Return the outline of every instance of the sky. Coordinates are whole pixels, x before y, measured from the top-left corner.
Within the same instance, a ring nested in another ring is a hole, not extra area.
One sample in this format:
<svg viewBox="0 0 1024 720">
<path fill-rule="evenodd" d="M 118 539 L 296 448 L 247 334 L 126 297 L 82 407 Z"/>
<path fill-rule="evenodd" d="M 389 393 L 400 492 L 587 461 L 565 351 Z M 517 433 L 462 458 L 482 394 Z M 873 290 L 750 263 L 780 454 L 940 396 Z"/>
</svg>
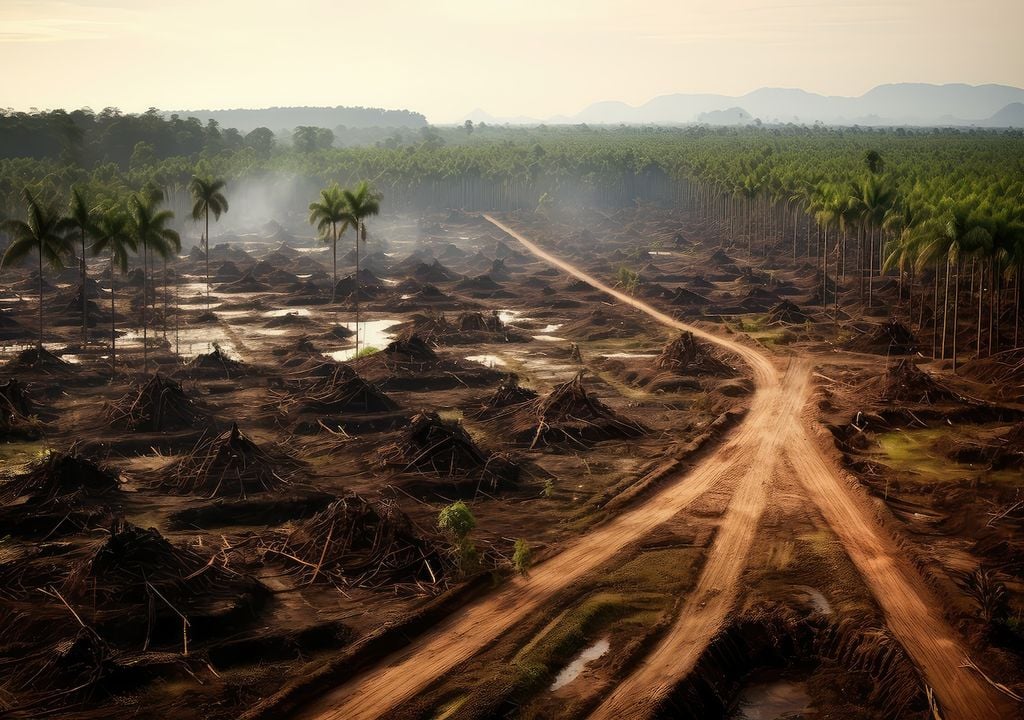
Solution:
<svg viewBox="0 0 1024 720">
<path fill-rule="evenodd" d="M 298 105 L 357 105 L 416 110 L 435 123 L 455 122 L 478 107 L 500 117 L 571 115 L 595 101 L 620 100 L 636 106 L 658 95 L 680 92 L 708 92 L 739 95 L 761 87 L 796 87 L 823 94 L 859 95 L 884 82 L 914 82 L 1024 85 L 1024 53 L 1019 42 L 1024 13 L 1023 0 L 629 0 L 375 0 L 368 2 L 329 0 L 0 0 L 0 106 L 19 110 L 116 106 L 125 111 L 214 109 Z"/>
</svg>

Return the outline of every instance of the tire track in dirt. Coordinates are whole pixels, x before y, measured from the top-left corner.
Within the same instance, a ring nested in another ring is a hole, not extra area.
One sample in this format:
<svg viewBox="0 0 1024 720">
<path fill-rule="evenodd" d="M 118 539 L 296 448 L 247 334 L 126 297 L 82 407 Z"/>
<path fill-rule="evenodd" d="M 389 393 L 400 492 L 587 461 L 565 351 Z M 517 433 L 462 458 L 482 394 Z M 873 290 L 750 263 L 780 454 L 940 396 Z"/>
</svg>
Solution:
<svg viewBox="0 0 1024 720">
<path fill-rule="evenodd" d="M 649 716 L 676 684 L 692 670 L 709 643 L 723 627 L 739 596 L 739 580 L 746 566 L 777 469 L 782 449 L 794 428 L 784 421 L 802 406 L 806 399 L 809 374 L 804 364 L 790 367 L 780 387 L 771 390 L 777 397 L 771 424 L 765 427 L 749 468 L 740 479 L 704 565 L 696 587 L 688 595 L 674 625 L 655 647 L 612 692 L 590 717 L 597 719 L 634 718 Z"/>
<path fill-rule="evenodd" d="M 959 667 L 961 660 L 968 655 L 965 645 L 943 616 L 940 603 L 885 529 L 881 527 L 866 504 L 847 483 L 843 475 L 824 454 L 821 446 L 808 435 L 799 405 L 782 422 L 793 426 L 785 453 L 796 471 L 799 481 L 837 536 L 881 608 L 890 629 L 921 671 L 926 681 L 935 691 L 945 720 L 984 720 L 1016 716 L 1018 710 L 1003 696 L 970 671 Z M 752 367 L 758 388 L 770 377 L 771 361 L 761 353 L 734 341 L 705 332 L 677 320 L 640 301 L 610 287 L 542 249 L 499 221 L 485 214 L 484 218 L 517 240 L 534 255 L 671 327 L 685 330 L 743 357 Z M 644 690 L 650 697 L 652 688 Z"/>
<path fill-rule="evenodd" d="M 399 704 L 419 694 L 458 665 L 472 658 L 500 635 L 553 600 L 555 596 L 616 556 L 624 547 L 654 530 L 717 485 L 722 478 L 741 474 L 735 467 L 752 463 L 764 428 L 773 426 L 778 401 L 776 372 L 772 364 L 761 358 L 761 375 L 747 414 L 718 450 L 703 459 L 697 466 L 667 479 L 643 501 L 569 544 L 561 552 L 533 568 L 528 578 L 514 578 L 501 589 L 453 615 L 402 649 L 383 659 L 377 666 L 348 679 L 338 687 L 298 711 L 297 717 L 324 720 L 355 720 L 384 717 Z"/>
</svg>

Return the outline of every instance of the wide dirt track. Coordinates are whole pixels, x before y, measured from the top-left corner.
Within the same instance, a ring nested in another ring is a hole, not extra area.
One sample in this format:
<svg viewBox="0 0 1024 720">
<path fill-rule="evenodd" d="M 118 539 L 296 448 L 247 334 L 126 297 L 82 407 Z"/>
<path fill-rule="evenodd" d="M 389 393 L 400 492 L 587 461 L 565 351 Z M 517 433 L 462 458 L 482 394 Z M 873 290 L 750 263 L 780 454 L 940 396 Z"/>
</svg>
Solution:
<svg viewBox="0 0 1024 720">
<path fill-rule="evenodd" d="M 452 616 L 372 668 L 358 674 L 305 708 L 299 717 L 342 720 L 386 717 L 393 708 L 418 694 L 587 575 L 592 574 L 630 543 L 636 542 L 726 479 L 739 478 L 728 510 L 697 584 L 673 626 L 595 712 L 594 717 L 647 717 L 693 665 L 729 616 L 773 478 L 783 469 L 794 472 L 809 501 L 814 503 L 843 545 L 877 601 L 891 629 L 934 690 L 944 718 L 955 720 L 1011 716 L 1005 698 L 971 671 L 959 667 L 966 654 L 960 639 L 943 617 L 940 604 L 886 528 L 876 520 L 868 504 L 826 454 L 806 402 L 811 389 L 811 363 L 792 360 L 781 374 L 770 357 L 747 345 L 685 324 L 603 283 L 545 251 L 498 220 L 484 217 L 536 256 L 666 326 L 687 331 L 741 357 L 750 366 L 756 387 L 749 412 L 721 446 L 693 467 L 668 478 L 628 510 L 565 547 L 563 551 L 535 567 L 527 578 L 519 578 Z"/>
</svg>

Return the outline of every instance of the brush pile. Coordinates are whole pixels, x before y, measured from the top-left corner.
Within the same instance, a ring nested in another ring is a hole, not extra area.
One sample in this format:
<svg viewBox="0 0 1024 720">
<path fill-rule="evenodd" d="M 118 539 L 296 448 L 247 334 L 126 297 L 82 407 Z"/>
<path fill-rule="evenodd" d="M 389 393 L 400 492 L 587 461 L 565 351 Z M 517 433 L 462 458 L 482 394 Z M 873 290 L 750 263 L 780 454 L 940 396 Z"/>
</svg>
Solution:
<svg viewBox="0 0 1024 720">
<path fill-rule="evenodd" d="M 852 340 L 848 344 L 849 348 L 857 351 L 892 355 L 905 355 L 915 353 L 917 346 L 917 339 L 909 329 L 895 318 L 891 318 L 887 322 Z"/>
<path fill-rule="evenodd" d="M 495 392 L 486 398 L 480 408 L 474 412 L 472 416 L 479 419 L 490 419 L 507 413 L 508 409 L 533 400 L 537 397 L 537 391 L 519 385 L 518 376 L 514 373 L 509 373 L 501 383 Z"/>
<path fill-rule="evenodd" d="M 380 465 L 401 474 L 422 477 L 423 482 L 409 481 L 402 485 L 426 492 L 437 491 L 435 478 L 448 480 L 458 495 L 484 486 L 493 491 L 516 483 L 519 473 L 519 465 L 505 455 L 485 452 L 473 440 L 460 423 L 442 420 L 436 413 L 424 412 L 413 417 L 409 425 L 394 442 L 383 447 L 378 452 Z"/>
<path fill-rule="evenodd" d="M 5 364 L 5 371 L 12 374 L 22 372 L 38 372 L 46 374 L 62 374 L 70 370 L 71 365 L 46 349 L 37 346 L 23 350 Z"/>
<path fill-rule="evenodd" d="M 285 453 L 263 449 L 240 431 L 236 423 L 232 428 L 178 462 L 162 483 L 162 487 L 181 494 L 200 494 L 207 497 L 227 497 L 246 498 L 249 494 L 277 491 L 291 484 L 302 467 L 300 462 Z"/>
<path fill-rule="evenodd" d="M 7 504 L 19 499 L 25 499 L 36 505 L 57 502 L 69 504 L 80 499 L 98 499 L 107 497 L 118 490 L 119 482 L 116 474 L 81 455 L 72 447 L 66 452 L 52 452 L 35 464 L 25 473 L 15 477 L 0 485 L 0 503 Z"/>
<path fill-rule="evenodd" d="M 245 365 L 241 362 L 230 357 L 218 344 L 214 343 L 212 352 L 199 355 L 187 364 L 187 372 L 196 376 L 206 377 L 227 378 L 240 375 L 245 371 Z"/>
<path fill-rule="evenodd" d="M 489 342 L 529 342 L 529 337 L 511 331 L 496 313 L 486 314 L 479 312 L 462 312 L 452 322 L 442 313 L 429 312 L 414 315 L 404 332 L 403 337 L 416 336 L 431 344 L 440 345 L 454 345 L 475 344 Z"/>
<path fill-rule="evenodd" d="M 33 415 L 33 406 L 24 386 L 16 378 L 11 378 L 6 383 L 0 384 L 0 441 L 23 440 L 36 440 L 42 435 L 42 425 Z"/>
<path fill-rule="evenodd" d="M 264 549 L 285 563 L 303 584 L 321 582 L 343 587 L 379 588 L 383 586 L 404 586 L 412 590 L 435 592 L 443 588 L 445 563 L 439 550 L 423 536 L 392 499 L 374 505 L 358 495 L 350 495 L 336 500 L 323 510 L 301 523 L 281 541 L 269 545 Z"/>
<path fill-rule="evenodd" d="M 0 525 L 21 535 L 51 534 L 59 526 L 63 532 L 70 532 L 94 523 L 110 515 L 104 503 L 109 502 L 118 492 L 120 482 L 116 473 L 81 455 L 73 447 L 65 452 L 53 452 L 34 464 L 24 473 L 13 477 L 0 485 Z"/>
<path fill-rule="evenodd" d="M 811 320 L 797 305 L 788 300 L 782 300 L 767 313 L 765 320 L 769 325 L 788 324 L 796 324 L 801 325 Z"/>
<path fill-rule="evenodd" d="M 315 383 L 305 390 L 300 401 L 302 410 L 323 414 L 336 414 L 343 413 L 362 414 L 394 412 L 399 409 L 399 405 L 376 387 L 359 376 L 350 366 L 342 364 L 333 367 L 328 374 L 317 379 Z"/>
<path fill-rule="evenodd" d="M 557 386 L 547 395 L 539 397 L 518 406 L 512 417 L 512 431 L 518 442 L 528 442 L 531 448 L 541 445 L 557 444 L 567 441 L 578 444 L 585 442 L 637 437 L 648 431 L 645 427 L 632 419 L 620 416 L 598 400 L 589 395 L 583 385 L 583 373 L 579 372 L 572 380 Z"/>
<path fill-rule="evenodd" d="M 193 428 L 205 419 L 178 382 L 157 373 L 143 384 L 117 401 L 108 405 L 105 412 L 106 421 L 113 427 L 133 432 L 159 432 L 183 430 Z"/>
<path fill-rule="evenodd" d="M 884 375 L 869 380 L 864 387 L 875 394 L 882 402 L 897 402 L 921 404 L 956 401 L 960 399 L 958 395 L 932 378 L 929 374 L 921 370 L 909 359 L 902 359 L 888 367 Z"/>
<path fill-rule="evenodd" d="M 194 636 L 219 631 L 232 611 L 253 608 L 266 592 L 255 580 L 229 571 L 187 547 L 173 545 L 155 529 L 143 529 L 123 521 L 116 521 L 111 528 L 108 537 L 88 548 L 86 554 L 73 565 L 63 586 L 63 594 L 71 600 L 87 600 L 95 609 L 94 626 L 107 641 L 135 646 L 168 645 L 186 649 Z"/>
<path fill-rule="evenodd" d="M 667 372 L 677 375 L 693 377 L 709 376 L 720 377 L 729 377 L 735 374 L 734 370 L 728 365 L 714 356 L 703 343 L 699 343 L 690 331 L 686 331 L 667 345 L 654 363 L 655 367 L 662 372 Z"/>
</svg>

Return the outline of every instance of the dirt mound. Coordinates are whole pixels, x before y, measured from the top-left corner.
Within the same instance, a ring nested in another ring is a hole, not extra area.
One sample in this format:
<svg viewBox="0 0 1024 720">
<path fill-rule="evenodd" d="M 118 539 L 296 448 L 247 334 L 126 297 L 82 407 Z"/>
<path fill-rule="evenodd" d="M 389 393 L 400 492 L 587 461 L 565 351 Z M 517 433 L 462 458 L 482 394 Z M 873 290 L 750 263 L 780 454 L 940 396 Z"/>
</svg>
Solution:
<svg viewBox="0 0 1024 720">
<path fill-rule="evenodd" d="M 328 414 L 349 413 L 356 414 L 385 413 L 397 411 L 400 406 L 375 386 L 362 378 L 348 365 L 337 365 L 331 369 L 330 373 L 320 378 L 304 392 L 300 401 L 302 409 L 312 412 Z"/>
<path fill-rule="evenodd" d="M 246 371 L 246 366 L 241 362 L 230 357 L 215 343 L 212 352 L 198 355 L 186 365 L 189 373 L 205 377 L 212 377 L 227 378 L 239 375 Z"/>
<path fill-rule="evenodd" d="M 706 345 L 697 341 L 691 332 L 685 331 L 666 346 L 654 363 L 654 367 L 663 372 L 669 372 L 677 375 L 697 377 L 704 376 L 731 377 L 736 374 L 735 370 L 714 355 Z"/>
<path fill-rule="evenodd" d="M 783 300 L 772 308 L 768 313 L 765 319 L 768 324 L 803 324 L 811 320 L 796 304 L 788 300 Z"/>
<path fill-rule="evenodd" d="M 270 286 L 261 282 L 249 271 L 237 280 L 227 283 L 218 286 L 217 291 L 224 293 L 253 293 L 268 292 L 272 289 Z"/>
<path fill-rule="evenodd" d="M 351 587 L 377 588 L 388 585 L 409 585 L 419 589 L 438 586 L 443 582 L 446 564 L 437 548 L 420 533 L 406 514 L 391 499 L 374 505 L 358 495 L 350 495 L 335 501 L 314 516 L 302 522 L 281 541 L 267 546 L 266 551 L 288 566 L 303 584 L 322 582 Z"/>
<path fill-rule="evenodd" d="M 402 431 L 398 439 L 378 450 L 379 464 L 400 474 L 426 476 L 421 480 L 401 483 L 404 487 L 428 494 L 435 491 L 454 490 L 456 494 L 473 493 L 482 486 L 492 491 L 515 484 L 519 474 L 519 466 L 505 455 L 487 453 L 478 446 L 460 423 L 442 420 L 435 412 L 425 412 L 414 416 L 409 426 Z M 447 488 L 437 485 L 437 477 L 451 482 Z"/>
<path fill-rule="evenodd" d="M 208 497 L 245 497 L 253 493 L 277 491 L 291 484 L 302 466 L 300 462 L 282 452 L 265 450 L 239 431 L 237 424 L 233 424 L 231 429 L 191 453 L 176 464 L 161 484 L 166 489 L 183 494 L 201 494 Z"/>
<path fill-rule="evenodd" d="M 242 277 L 242 272 L 234 262 L 226 261 L 216 268 L 211 280 L 223 283 L 237 280 Z"/>
<path fill-rule="evenodd" d="M 963 377 L 979 382 L 991 384 L 1002 399 L 1020 401 L 1024 400 L 1024 348 L 1019 348 L 994 354 L 988 357 L 970 360 L 963 365 L 960 372 Z"/>
<path fill-rule="evenodd" d="M 6 383 L 0 384 L 0 441 L 23 440 L 36 440 L 41 436 L 43 428 L 42 423 L 33 416 L 34 408 L 24 385 L 14 378 L 10 378 Z"/>
<path fill-rule="evenodd" d="M 961 399 L 958 395 L 934 379 L 927 373 L 921 370 L 911 361 L 906 358 L 890 365 L 884 374 L 868 381 L 863 387 L 884 402 L 903 402 L 921 404 L 956 401 Z"/>
<path fill-rule="evenodd" d="M 182 388 L 181 384 L 161 374 L 157 373 L 149 378 L 146 382 L 114 403 L 109 404 L 105 411 L 105 419 L 113 427 L 134 432 L 159 432 L 191 429 L 204 422 L 205 418 Z"/>
<path fill-rule="evenodd" d="M 461 276 L 443 265 L 436 258 L 431 264 L 421 263 L 415 268 L 412 274 L 413 277 L 423 283 L 431 283 L 448 282 L 460 280 Z"/>
<path fill-rule="evenodd" d="M 485 274 L 461 281 L 455 285 L 455 289 L 460 291 L 491 292 L 497 291 L 503 289 L 503 286 L 494 281 L 491 275 Z"/>
<path fill-rule="evenodd" d="M 93 619 L 98 632 L 109 642 L 136 647 L 163 646 L 187 651 L 189 642 L 225 632 L 232 619 L 241 620 L 255 609 L 266 596 L 266 590 L 254 580 L 210 561 L 189 548 L 172 544 L 155 529 L 143 529 L 123 521 L 114 523 L 107 538 L 94 545 L 72 568 L 62 589 L 66 597 L 96 608 Z"/>
<path fill-rule="evenodd" d="M 5 371 L 11 374 L 22 372 L 38 372 L 46 374 L 63 374 L 71 371 L 71 365 L 44 348 L 33 347 L 21 351 L 4 365 Z"/>
<path fill-rule="evenodd" d="M 507 411 L 507 409 L 535 399 L 538 395 L 536 391 L 519 385 L 518 376 L 514 373 L 509 373 L 501 383 L 496 391 L 485 399 L 479 409 L 473 412 L 472 416 L 480 419 L 493 418 Z"/>
<path fill-rule="evenodd" d="M 917 350 L 917 339 L 910 330 L 897 319 L 891 318 L 887 322 L 856 338 L 846 344 L 849 349 L 865 352 L 899 355 L 911 354 Z"/>
<path fill-rule="evenodd" d="M 297 312 L 292 312 L 282 315 L 278 315 L 271 318 L 264 323 L 263 327 L 270 329 L 274 328 L 291 327 L 298 327 L 315 325 L 316 323 L 306 316 L 301 315 Z"/>
<path fill-rule="evenodd" d="M 703 306 L 711 304 L 711 300 L 706 297 L 682 287 L 678 287 L 669 291 L 666 299 L 670 304 L 678 306 Z"/>
<path fill-rule="evenodd" d="M 519 406 L 513 416 L 512 432 L 519 442 L 527 442 L 533 447 L 544 444 L 555 444 L 568 441 L 578 445 L 583 442 L 636 437 L 648 431 L 643 425 L 629 418 L 620 416 L 601 402 L 588 394 L 583 384 L 583 373 L 579 372 L 573 380 L 556 386 L 547 396 L 541 396 Z"/>
<path fill-rule="evenodd" d="M 8 312 L 4 311 L 0 311 L 0 340 L 12 340 L 25 338 L 30 332 L 22 325 L 10 316 Z"/>
<path fill-rule="evenodd" d="M 65 452 L 52 452 L 29 468 L 26 473 L 19 475 L 0 485 L 0 503 L 8 504 L 20 499 L 32 505 L 55 503 L 70 506 L 82 501 L 107 498 L 118 490 L 119 482 L 117 474 L 82 455 L 73 447 Z"/>
<path fill-rule="evenodd" d="M 581 319 L 565 326 L 560 330 L 569 335 L 589 341 L 594 341 L 612 338 L 625 338 L 634 337 L 637 333 L 638 329 L 635 319 L 621 314 L 614 315 L 599 307 Z"/>
<path fill-rule="evenodd" d="M 428 364 L 438 361 L 438 356 L 426 341 L 416 333 L 412 333 L 391 342 L 382 352 L 390 361 L 405 364 Z"/>
</svg>

